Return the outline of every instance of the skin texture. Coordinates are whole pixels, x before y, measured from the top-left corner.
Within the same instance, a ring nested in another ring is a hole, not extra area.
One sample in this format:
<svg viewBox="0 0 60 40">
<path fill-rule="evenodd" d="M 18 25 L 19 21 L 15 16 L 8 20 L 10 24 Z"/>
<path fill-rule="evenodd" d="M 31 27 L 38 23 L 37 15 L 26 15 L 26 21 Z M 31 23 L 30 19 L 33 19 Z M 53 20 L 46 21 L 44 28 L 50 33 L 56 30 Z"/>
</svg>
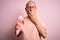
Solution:
<svg viewBox="0 0 60 40">
<path fill-rule="evenodd" d="M 24 39 L 22 40 L 40 40 L 41 36 L 44 38 L 46 38 L 47 33 L 46 30 L 44 22 L 36 16 L 36 9 L 37 9 L 36 5 L 33 1 L 29 1 L 26 5 L 26 8 L 25 8 L 27 15 L 28 16 L 24 17 L 24 20 L 20 21 L 25 23 L 23 25 L 25 26 L 21 26 L 20 23 L 17 22 L 16 29 L 17 30 L 21 29 L 20 30 L 19 33 L 15 36 L 17 36 L 22 34 L 23 33 L 24 35 Z M 22 33 L 20 34 L 21 31 L 23 31 Z M 19 25 L 19 26 L 18 27 L 18 25 Z"/>
</svg>

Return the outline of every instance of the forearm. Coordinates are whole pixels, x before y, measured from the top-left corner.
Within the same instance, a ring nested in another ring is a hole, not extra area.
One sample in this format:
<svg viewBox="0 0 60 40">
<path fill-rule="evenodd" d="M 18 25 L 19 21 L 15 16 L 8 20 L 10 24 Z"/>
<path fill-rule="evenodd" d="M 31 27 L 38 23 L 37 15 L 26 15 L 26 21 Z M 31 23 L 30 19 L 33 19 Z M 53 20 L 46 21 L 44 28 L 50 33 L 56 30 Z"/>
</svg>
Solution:
<svg viewBox="0 0 60 40">
<path fill-rule="evenodd" d="M 36 22 L 35 25 L 38 31 L 42 36 L 44 38 L 46 38 L 47 32 L 46 34 L 46 29 L 38 22 Z"/>
<path fill-rule="evenodd" d="M 40 34 L 41 34 L 43 38 L 46 38 L 46 31 L 44 27 L 43 29 L 44 26 L 40 23 L 42 22 L 36 15 L 30 16 L 33 14 L 30 14 L 29 17 L 30 19 L 36 27 L 39 33 Z"/>
</svg>

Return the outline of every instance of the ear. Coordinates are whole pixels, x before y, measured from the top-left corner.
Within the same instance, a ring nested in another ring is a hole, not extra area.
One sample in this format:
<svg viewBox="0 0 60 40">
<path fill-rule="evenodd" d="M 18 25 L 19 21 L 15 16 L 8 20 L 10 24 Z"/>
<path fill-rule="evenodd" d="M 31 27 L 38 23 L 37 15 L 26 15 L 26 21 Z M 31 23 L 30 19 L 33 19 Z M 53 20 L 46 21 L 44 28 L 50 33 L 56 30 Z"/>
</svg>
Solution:
<svg viewBox="0 0 60 40">
<path fill-rule="evenodd" d="M 26 8 L 25 9 L 26 11 Z"/>
<path fill-rule="evenodd" d="M 25 11 L 27 11 L 27 8 L 25 8 Z"/>
</svg>

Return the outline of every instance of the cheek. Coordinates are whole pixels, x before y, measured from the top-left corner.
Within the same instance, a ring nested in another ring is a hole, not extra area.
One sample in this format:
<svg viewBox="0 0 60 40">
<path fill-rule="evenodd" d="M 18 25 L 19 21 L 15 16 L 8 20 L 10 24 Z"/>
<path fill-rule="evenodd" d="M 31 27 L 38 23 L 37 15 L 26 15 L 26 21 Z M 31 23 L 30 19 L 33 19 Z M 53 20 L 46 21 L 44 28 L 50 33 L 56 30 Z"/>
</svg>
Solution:
<svg viewBox="0 0 60 40">
<path fill-rule="evenodd" d="M 26 9 L 27 13 L 29 10 L 30 9 Z"/>
<path fill-rule="evenodd" d="M 36 12 L 36 10 L 33 10 L 33 12 Z"/>
<path fill-rule="evenodd" d="M 36 9 L 33 11 L 36 12 Z"/>
</svg>

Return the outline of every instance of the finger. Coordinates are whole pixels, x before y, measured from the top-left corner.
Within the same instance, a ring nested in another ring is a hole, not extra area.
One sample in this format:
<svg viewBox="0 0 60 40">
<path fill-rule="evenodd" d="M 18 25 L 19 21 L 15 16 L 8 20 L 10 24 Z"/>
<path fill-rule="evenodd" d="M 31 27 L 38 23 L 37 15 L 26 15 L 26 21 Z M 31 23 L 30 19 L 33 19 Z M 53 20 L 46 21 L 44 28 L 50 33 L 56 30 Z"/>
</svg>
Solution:
<svg viewBox="0 0 60 40">
<path fill-rule="evenodd" d="M 17 23 L 20 24 L 20 23 L 24 24 L 24 21 L 22 16 L 19 16 L 17 20 Z"/>
</svg>

